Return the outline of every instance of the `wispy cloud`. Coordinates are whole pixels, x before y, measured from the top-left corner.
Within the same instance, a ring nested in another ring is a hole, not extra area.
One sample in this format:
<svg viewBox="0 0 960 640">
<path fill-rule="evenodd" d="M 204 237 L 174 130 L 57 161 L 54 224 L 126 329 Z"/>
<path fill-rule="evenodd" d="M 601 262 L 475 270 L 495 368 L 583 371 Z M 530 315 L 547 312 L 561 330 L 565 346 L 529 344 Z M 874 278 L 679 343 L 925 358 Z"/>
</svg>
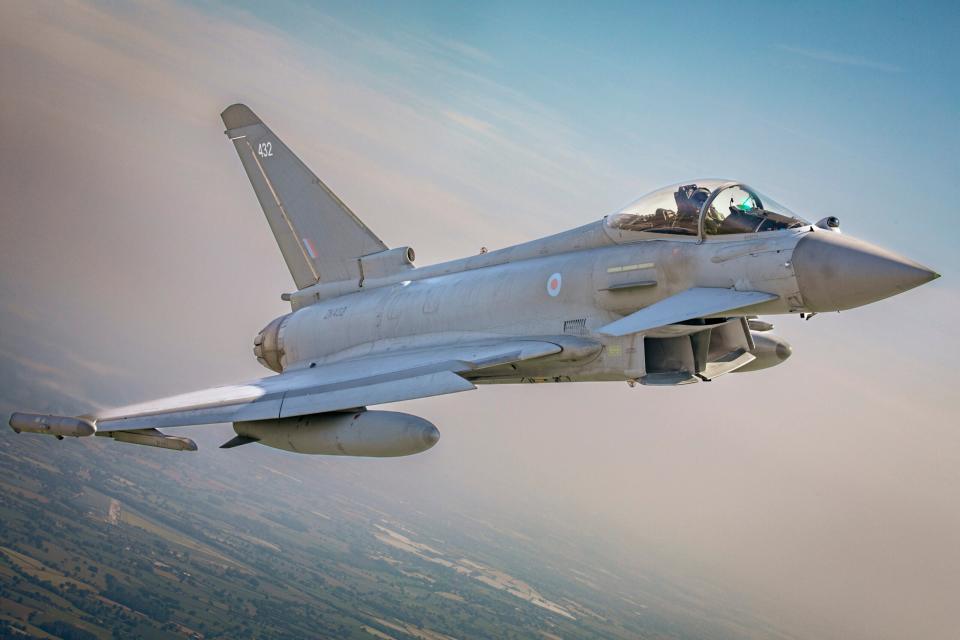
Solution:
<svg viewBox="0 0 960 640">
<path fill-rule="evenodd" d="M 859 56 L 840 53 L 822 49 L 812 49 L 782 45 L 778 45 L 781 50 L 800 56 L 819 61 L 839 65 L 864 68 L 890 73 L 899 73 L 903 71 L 902 67 L 895 65 L 872 60 Z"/>
<path fill-rule="evenodd" d="M 105 408 L 90 397 L 90 394 L 74 381 L 66 379 L 65 370 L 38 360 L 6 350 L 0 348 L 0 361 L 15 365 L 12 369 L 15 375 L 30 386 L 39 386 L 85 406 L 100 409 Z"/>
<path fill-rule="evenodd" d="M 28 307 L 11 301 L 5 301 L 3 304 L 3 308 L 20 319 L 29 323 L 34 322 L 39 319 L 35 311 L 32 310 Z"/>
<path fill-rule="evenodd" d="M 495 60 L 493 56 L 485 51 L 461 41 L 442 38 L 435 38 L 437 43 L 456 53 L 480 63 L 493 63 Z"/>
<path fill-rule="evenodd" d="M 456 111 L 444 111 L 443 115 L 452 121 L 472 131 L 480 133 L 485 133 L 493 129 L 493 125 L 488 122 L 482 120 Z"/>
<path fill-rule="evenodd" d="M 575 199 L 583 191 L 582 185 L 617 173 L 616 166 L 597 166 L 582 152 L 586 143 L 580 130 L 552 105 L 545 104 L 522 89 L 501 81 L 495 72 L 500 61 L 493 54 L 467 42 L 434 33 L 399 26 L 383 34 L 357 28 L 316 7 L 302 7 L 303 19 L 323 30 L 323 39 L 295 41 L 273 32 L 288 53 L 287 73 L 297 66 L 297 60 L 311 60 L 310 65 L 298 72 L 316 82 L 317 74 L 328 70 L 327 65 L 336 66 L 341 91 L 345 82 L 362 84 L 372 100 L 386 110 L 402 114 L 408 122 L 402 133 L 392 130 L 371 131 L 372 123 L 388 120 L 353 108 L 341 115 L 344 121 L 356 120 L 355 133 L 371 135 L 381 146 L 411 134 L 416 126 L 434 132 L 438 116 L 455 123 L 464 145 L 483 150 L 484 157 L 498 158 L 497 169 L 507 164 L 514 165 L 514 176 L 530 185 L 549 187 L 549 192 Z M 469 173 L 456 175 L 460 166 L 447 164 L 442 170 L 461 184 L 477 184 L 476 167 L 471 167 Z M 541 195 L 529 202 L 514 206 L 535 208 L 544 201 Z M 328 109 L 329 96 L 314 102 L 316 110 Z M 251 18 L 239 24 L 256 31 L 260 23 Z M 526 193 L 526 189 L 511 189 L 512 194 Z M 409 150 L 408 141 L 397 146 Z M 420 82 L 425 76 L 432 79 L 427 83 Z M 266 49 L 276 52 L 275 45 Z"/>
<path fill-rule="evenodd" d="M 35 373 L 42 375 L 57 375 L 62 371 L 58 368 L 53 366 L 15 353 L 4 349 L 0 349 L 0 360 L 8 360 L 14 362 L 19 366 L 29 369 Z"/>
</svg>

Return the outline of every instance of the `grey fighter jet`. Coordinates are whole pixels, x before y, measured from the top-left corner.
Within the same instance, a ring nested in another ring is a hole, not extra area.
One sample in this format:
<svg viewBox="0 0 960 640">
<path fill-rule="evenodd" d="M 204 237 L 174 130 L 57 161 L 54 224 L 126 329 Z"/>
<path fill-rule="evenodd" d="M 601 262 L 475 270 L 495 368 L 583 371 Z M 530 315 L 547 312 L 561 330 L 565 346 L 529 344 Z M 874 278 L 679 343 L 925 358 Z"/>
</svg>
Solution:
<svg viewBox="0 0 960 640">
<path fill-rule="evenodd" d="M 254 443 L 302 453 L 365 456 L 399 456 L 425 451 L 438 440 L 439 430 L 420 417 L 395 412 L 366 410 L 367 406 L 472 390 L 476 384 L 549 382 L 616 381 L 653 386 L 690 384 L 774 366 L 788 358 L 792 349 L 758 316 L 846 310 L 887 298 L 939 277 L 929 268 L 842 233 L 834 216 L 810 223 L 741 181 L 695 180 L 654 191 L 617 212 L 580 227 L 526 243 L 431 266 L 416 267 L 411 247 L 388 248 L 246 105 L 235 104 L 220 114 L 298 290 L 283 295 L 292 311 L 272 321 L 254 338 L 254 355 L 273 375 L 239 385 L 213 388 L 79 417 L 16 413 L 9 419 L 12 429 L 58 436 L 106 436 L 118 441 L 181 450 L 197 449 L 191 439 L 162 433 L 161 428 L 231 422 L 237 435 L 223 447 Z"/>
</svg>

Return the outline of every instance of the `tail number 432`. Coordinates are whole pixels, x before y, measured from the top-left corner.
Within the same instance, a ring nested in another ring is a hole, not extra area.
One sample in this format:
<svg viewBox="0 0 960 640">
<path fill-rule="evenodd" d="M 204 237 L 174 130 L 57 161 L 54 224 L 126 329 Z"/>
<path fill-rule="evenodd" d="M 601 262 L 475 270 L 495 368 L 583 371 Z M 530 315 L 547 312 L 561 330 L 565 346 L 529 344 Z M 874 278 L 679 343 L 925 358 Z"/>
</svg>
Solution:
<svg viewBox="0 0 960 640">
<path fill-rule="evenodd" d="M 263 142 L 258 144 L 257 152 L 260 157 L 264 158 L 273 156 L 272 149 L 272 142 Z"/>
</svg>

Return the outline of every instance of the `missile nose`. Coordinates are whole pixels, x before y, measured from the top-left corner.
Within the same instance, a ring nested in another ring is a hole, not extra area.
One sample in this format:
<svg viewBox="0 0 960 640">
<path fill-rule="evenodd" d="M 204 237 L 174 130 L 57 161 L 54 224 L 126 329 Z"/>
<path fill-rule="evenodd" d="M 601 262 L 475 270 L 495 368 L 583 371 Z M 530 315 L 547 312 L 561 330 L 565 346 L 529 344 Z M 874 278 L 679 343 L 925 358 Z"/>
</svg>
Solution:
<svg viewBox="0 0 960 640">
<path fill-rule="evenodd" d="M 860 240 L 833 232 L 811 232 L 802 237 L 793 251 L 792 262 L 805 307 L 811 311 L 839 311 L 865 305 L 909 290 L 939 277 L 937 273 L 918 263 Z"/>
<path fill-rule="evenodd" d="M 792 354 L 792 346 L 782 340 L 778 341 L 775 347 L 775 354 L 779 361 L 782 362 L 788 359 Z"/>
<path fill-rule="evenodd" d="M 423 430 L 423 438 L 426 448 L 430 448 L 436 444 L 440 437 L 440 433 L 436 426 L 431 424 L 428 429 Z"/>
</svg>

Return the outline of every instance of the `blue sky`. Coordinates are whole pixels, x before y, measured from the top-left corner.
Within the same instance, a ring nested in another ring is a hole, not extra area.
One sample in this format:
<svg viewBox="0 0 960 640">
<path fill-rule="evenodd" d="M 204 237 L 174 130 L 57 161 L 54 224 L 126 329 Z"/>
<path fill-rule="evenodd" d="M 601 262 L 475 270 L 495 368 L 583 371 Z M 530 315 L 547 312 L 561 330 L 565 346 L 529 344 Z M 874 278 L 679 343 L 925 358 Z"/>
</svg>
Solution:
<svg viewBox="0 0 960 640">
<path fill-rule="evenodd" d="M 514 95 L 518 109 L 533 105 L 548 112 L 564 134 L 561 143 L 619 175 L 603 188 L 611 196 L 578 215 L 587 218 L 659 185 L 699 175 L 742 178 L 812 218 L 839 214 L 849 232 L 894 245 L 946 271 L 956 270 L 955 238 L 941 232 L 954 215 L 947 205 L 960 176 L 956 154 L 960 142 L 957 27 L 958 9 L 956 4 L 850 3 L 595 3 L 317 3 L 239 3 L 240 7 L 315 50 L 317 56 L 336 57 L 340 67 L 430 98 L 522 141 L 524 123 L 506 118 L 487 102 L 493 86 L 501 104 Z M 232 10 L 218 4 L 204 6 L 213 14 Z M 535 141 L 549 154 L 549 138 Z"/>
</svg>

